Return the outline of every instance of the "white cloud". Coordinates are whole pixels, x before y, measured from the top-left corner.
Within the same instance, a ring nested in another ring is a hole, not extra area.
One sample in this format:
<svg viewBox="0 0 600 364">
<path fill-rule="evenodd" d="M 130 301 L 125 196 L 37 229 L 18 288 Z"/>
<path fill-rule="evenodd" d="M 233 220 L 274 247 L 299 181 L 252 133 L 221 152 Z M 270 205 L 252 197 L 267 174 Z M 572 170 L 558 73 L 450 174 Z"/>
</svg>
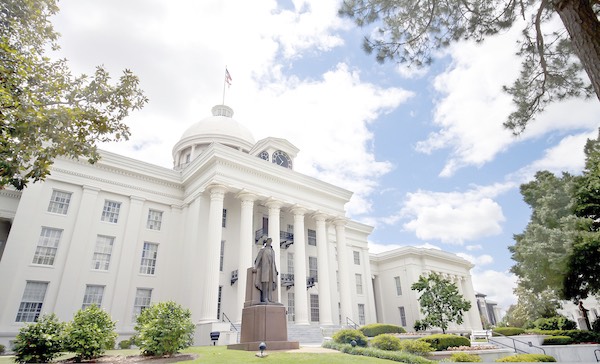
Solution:
<svg viewBox="0 0 600 364">
<path fill-rule="evenodd" d="M 482 245 L 478 244 L 474 245 L 469 245 L 465 246 L 466 250 L 469 251 L 479 250 L 483 249 Z"/>
<path fill-rule="evenodd" d="M 498 184 L 490 186 L 476 187 L 463 193 L 459 192 L 445 192 L 419 191 L 408 194 L 400 215 L 410 220 L 404 224 L 404 228 L 410 231 L 414 231 L 418 238 L 425 240 L 430 239 L 436 239 L 446 243 L 462 244 L 463 242 L 501 233 L 501 224 L 505 219 L 500 205 L 492 199 L 496 196 L 512 188 L 513 184 Z"/>
<path fill-rule="evenodd" d="M 516 286 L 517 278 L 513 273 L 490 270 L 479 270 L 477 268 L 471 271 L 473 284 L 475 291 L 487 295 L 487 299 L 497 302 L 499 307 L 505 312 L 511 304 L 516 304 L 517 299 L 513 292 L 513 291 Z"/>
<path fill-rule="evenodd" d="M 411 246 L 413 247 L 429 249 L 442 250 L 439 246 L 432 244 L 428 243 L 416 244 L 381 244 L 369 241 L 368 245 L 369 249 L 369 253 L 373 254 L 377 254 L 389 251 L 403 247 Z"/>
<path fill-rule="evenodd" d="M 493 257 L 487 254 L 476 256 L 470 254 L 462 253 L 456 253 L 457 256 L 461 257 L 466 260 L 479 267 L 484 265 L 488 265 L 494 262 L 494 261 Z"/>
</svg>

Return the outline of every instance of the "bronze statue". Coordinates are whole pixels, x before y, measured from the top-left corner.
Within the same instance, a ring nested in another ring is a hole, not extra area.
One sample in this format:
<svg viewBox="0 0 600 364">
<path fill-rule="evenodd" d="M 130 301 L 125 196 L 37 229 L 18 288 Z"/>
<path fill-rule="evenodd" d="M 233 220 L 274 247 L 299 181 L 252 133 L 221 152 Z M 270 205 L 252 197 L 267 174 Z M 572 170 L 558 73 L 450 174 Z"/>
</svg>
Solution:
<svg viewBox="0 0 600 364">
<path fill-rule="evenodd" d="M 275 253 L 271 245 L 273 239 L 269 238 L 263 239 L 264 245 L 259 251 L 254 263 L 254 268 L 256 271 L 255 279 L 254 283 L 257 289 L 259 289 L 261 293 L 261 302 L 270 303 L 275 302 L 272 297 L 272 293 L 277 287 L 277 283 L 278 273 L 275 262 Z"/>
<path fill-rule="evenodd" d="M 591 327 L 588 315 L 588 311 L 590 311 L 583 306 L 583 301 L 580 300 L 578 305 L 581 315 L 584 319 L 586 326 L 586 328 L 579 328 L 583 330 L 584 329 L 591 330 Z"/>
</svg>

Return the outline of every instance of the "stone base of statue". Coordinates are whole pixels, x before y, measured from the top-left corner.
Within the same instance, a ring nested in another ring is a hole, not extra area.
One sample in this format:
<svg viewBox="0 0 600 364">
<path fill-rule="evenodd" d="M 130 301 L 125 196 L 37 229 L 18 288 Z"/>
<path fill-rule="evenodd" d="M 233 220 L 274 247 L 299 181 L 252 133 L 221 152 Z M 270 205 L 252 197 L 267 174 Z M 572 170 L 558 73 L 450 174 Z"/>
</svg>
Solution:
<svg viewBox="0 0 600 364">
<path fill-rule="evenodd" d="M 265 302 L 260 302 L 260 291 L 254 285 L 254 275 L 253 268 L 249 268 L 247 272 L 246 293 L 246 299 L 242 313 L 240 344 L 227 345 L 228 349 L 252 351 L 258 351 L 261 342 L 266 343 L 266 350 L 287 350 L 299 348 L 299 342 L 295 341 L 288 341 L 287 332 L 287 321 L 285 308 L 281 303 Z M 278 291 L 273 291 L 272 296 L 277 297 Z"/>
</svg>

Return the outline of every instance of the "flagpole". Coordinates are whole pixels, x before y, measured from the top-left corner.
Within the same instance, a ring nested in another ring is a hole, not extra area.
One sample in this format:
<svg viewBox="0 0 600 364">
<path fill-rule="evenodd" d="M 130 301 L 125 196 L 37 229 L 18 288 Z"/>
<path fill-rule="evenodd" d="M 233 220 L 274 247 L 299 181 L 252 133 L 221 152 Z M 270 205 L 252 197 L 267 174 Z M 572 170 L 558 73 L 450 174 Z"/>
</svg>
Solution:
<svg viewBox="0 0 600 364">
<path fill-rule="evenodd" d="M 222 101 L 222 105 L 225 105 L 224 101 L 225 95 L 225 90 L 227 81 L 226 77 L 227 71 L 227 67 L 226 65 L 225 72 L 225 77 L 223 79 L 223 90 Z"/>
</svg>

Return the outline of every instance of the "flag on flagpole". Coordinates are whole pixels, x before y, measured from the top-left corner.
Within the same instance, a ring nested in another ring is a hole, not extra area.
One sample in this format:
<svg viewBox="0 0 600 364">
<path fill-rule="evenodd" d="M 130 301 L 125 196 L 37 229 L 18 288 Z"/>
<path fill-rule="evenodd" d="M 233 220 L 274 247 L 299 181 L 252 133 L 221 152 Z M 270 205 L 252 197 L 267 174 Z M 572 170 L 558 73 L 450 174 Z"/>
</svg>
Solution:
<svg viewBox="0 0 600 364">
<path fill-rule="evenodd" d="M 225 81 L 229 87 L 230 85 L 231 87 L 232 79 L 232 78 L 227 68 L 226 67 L 225 74 Z"/>
</svg>

